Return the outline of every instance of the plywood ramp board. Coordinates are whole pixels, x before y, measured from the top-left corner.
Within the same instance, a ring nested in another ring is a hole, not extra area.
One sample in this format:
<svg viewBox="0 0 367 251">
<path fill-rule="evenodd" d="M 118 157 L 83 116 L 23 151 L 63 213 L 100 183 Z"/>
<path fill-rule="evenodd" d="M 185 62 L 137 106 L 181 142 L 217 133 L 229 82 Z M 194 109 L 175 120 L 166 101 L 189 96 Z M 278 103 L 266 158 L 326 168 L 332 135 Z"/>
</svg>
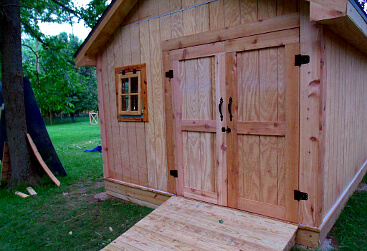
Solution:
<svg viewBox="0 0 367 251">
<path fill-rule="evenodd" d="M 102 250 L 218 250 L 289 250 L 294 244 L 297 226 L 247 213 L 242 211 L 205 203 L 180 197 L 172 197 L 126 232 Z"/>
</svg>

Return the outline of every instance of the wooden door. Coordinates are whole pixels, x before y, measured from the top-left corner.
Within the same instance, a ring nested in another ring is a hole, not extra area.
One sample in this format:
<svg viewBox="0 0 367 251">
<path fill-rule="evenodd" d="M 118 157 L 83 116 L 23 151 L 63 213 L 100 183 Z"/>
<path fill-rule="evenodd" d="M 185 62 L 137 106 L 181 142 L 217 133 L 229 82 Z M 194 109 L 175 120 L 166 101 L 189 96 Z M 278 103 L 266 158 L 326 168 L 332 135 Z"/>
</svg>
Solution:
<svg viewBox="0 0 367 251">
<path fill-rule="evenodd" d="M 227 68 L 226 77 L 230 84 L 227 90 L 227 97 L 233 99 L 232 110 L 233 119 L 227 123 L 232 132 L 228 134 L 228 166 L 229 170 L 228 201 L 228 206 L 281 219 L 290 220 L 296 222 L 298 213 L 298 202 L 293 197 L 294 190 L 298 189 L 299 131 L 299 67 L 295 66 L 295 55 L 299 53 L 299 44 L 293 44 L 289 45 L 239 52 L 227 53 L 226 58 Z"/>
<path fill-rule="evenodd" d="M 274 40 L 272 35 L 266 40 L 246 38 L 220 43 L 192 47 L 165 52 L 166 69 L 173 69 L 172 90 L 172 112 L 173 142 L 166 145 L 173 148 L 175 167 L 178 171 L 177 186 L 177 194 L 186 197 L 235 208 L 296 222 L 298 214 L 298 201 L 294 201 L 294 190 L 298 190 L 299 128 L 299 67 L 295 66 L 295 55 L 299 53 L 298 30 L 291 30 L 288 37 L 281 32 L 275 33 L 280 40 Z M 223 101 L 220 112 L 219 106 L 222 99 Z"/>
<path fill-rule="evenodd" d="M 217 46 L 208 46 L 198 46 L 201 48 L 188 48 L 184 50 L 170 51 L 171 66 L 174 73 L 171 81 L 172 85 L 174 124 L 173 129 L 174 133 L 175 159 L 175 166 L 178 171 L 177 188 L 177 194 L 190 198 L 204 201 L 215 204 L 226 205 L 227 195 L 226 179 L 227 179 L 226 163 L 224 158 L 223 147 L 225 136 L 220 132 L 221 126 L 224 126 L 225 121 L 221 121 L 221 117 L 219 113 L 219 109 L 220 99 L 225 100 L 225 92 L 221 84 L 224 80 L 225 69 L 220 66 L 224 64 L 226 55 L 219 53 L 224 44 L 218 42 Z"/>
</svg>

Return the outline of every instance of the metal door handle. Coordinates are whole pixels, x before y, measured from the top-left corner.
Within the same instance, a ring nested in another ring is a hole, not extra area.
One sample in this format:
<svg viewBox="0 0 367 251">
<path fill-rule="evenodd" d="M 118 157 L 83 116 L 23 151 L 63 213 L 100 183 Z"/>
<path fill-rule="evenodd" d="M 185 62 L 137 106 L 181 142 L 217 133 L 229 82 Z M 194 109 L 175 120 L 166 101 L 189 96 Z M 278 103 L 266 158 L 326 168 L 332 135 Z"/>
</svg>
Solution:
<svg viewBox="0 0 367 251">
<path fill-rule="evenodd" d="M 219 110 L 221 121 L 223 121 L 222 107 L 223 103 L 223 99 L 221 96 L 219 106 Z"/>
<path fill-rule="evenodd" d="M 231 122 L 233 117 L 232 112 L 232 105 L 233 101 L 232 97 L 230 97 L 228 105 L 228 109 L 230 116 L 230 120 Z"/>
</svg>

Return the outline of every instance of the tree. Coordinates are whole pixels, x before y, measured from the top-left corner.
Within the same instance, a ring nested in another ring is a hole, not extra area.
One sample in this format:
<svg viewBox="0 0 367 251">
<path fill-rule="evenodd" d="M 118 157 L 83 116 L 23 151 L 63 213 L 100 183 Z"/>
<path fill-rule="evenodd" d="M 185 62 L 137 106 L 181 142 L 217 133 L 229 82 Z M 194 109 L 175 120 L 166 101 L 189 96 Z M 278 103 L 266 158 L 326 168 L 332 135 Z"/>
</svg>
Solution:
<svg viewBox="0 0 367 251">
<path fill-rule="evenodd" d="M 27 132 L 24 101 L 22 62 L 21 45 L 21 23 L 24 32 L 35 38 L 45 46 L 50 46 L 45 39 L 38 26 L 38 22 L 71 22 L 71 17 L 75 16 L 81 19 L 86 19 L 86 24 L 91 24 L 97 20 L 98 16 L 88 16 L 82 15 L 81 9 L 75 8 L 70 0 L 40 0 L 36 1 L 30 0 L 0 0 L 0 49 L 2 80 L 4 101 L 6 112 L 7 128 L 10 159 L 12 167 L 12 176 L 8 186 L 15 186 L 21 183 L 33 184 L 37 184 L 40 179 L 37 175 L 31 160 L 30 150 L 26 138 L 26 132 Z"/>
<path fill-rule="evenodd" d="M 20 15 L 19 0 L 1 0 L 0 25 L 0 47 L 2 71 L 2 87 L 4 102 L 6 109 L 5 116 L 7 123 L 7 131 L 10 159 L 12 167 L 12 173 L 10 185 L 16 185 L 22 182 L 32 184 L 36 184 L 40 179 L 32 165 L 30 151 L 30 149 L 27 143 L 26 134 L 27 130 L 25 113 L 22 68 L 21 43 L 21 34 Z"/>
<path fill-rule="evenodd" d="M 47 39 L 47 43 L 51 44 L 53 48 L 58 48 L 50 50 L 48 47 L 41 46 L 39 49 L 40 69 L 37 73 L 35 63 L 36 59 L 35 44 L 32 39 L 23 39 L 23 47 L 26 47 L 23 51 L 23 63 L 24 75 L 30 78 L 40 109 L 43 114 L 57 113 L 70 114 L 73 120 L 75 114 L 87 110 L 96 110 L 98 105 L 98 101 L 96 85 L 96 78 L 95 69 L 88 67 L 76 68 L 73 59 L 73 55 L 82 42 L 74 35 L 68 35 L 64 32 L 56 36 L 53 36 Z"/>
</svg>

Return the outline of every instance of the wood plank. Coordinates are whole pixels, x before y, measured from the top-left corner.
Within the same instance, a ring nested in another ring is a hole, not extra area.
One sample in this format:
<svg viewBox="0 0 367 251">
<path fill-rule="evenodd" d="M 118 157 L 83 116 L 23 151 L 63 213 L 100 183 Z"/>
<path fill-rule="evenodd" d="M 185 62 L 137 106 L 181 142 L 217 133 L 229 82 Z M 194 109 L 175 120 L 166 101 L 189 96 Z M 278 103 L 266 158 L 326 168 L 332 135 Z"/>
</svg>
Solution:
<svg viewBox="0 0 367 251">
<path fill-rule="evenodd" d="M 148 182 L 147 167 L 146 146 L 145 123 L 138 122 L 136 123 L 129 123 L 135 126 L 129 126 L 127 131 L 135 130 L 135 142 L 133 138 L 133 143 L 131 146 L 131 152 L 136 151 L 136 164 L 132 163 L 131 166 L 137 170 L 138 176 L 138 184 L 145 186 L 147 186 Z M 135 24 L 130 26 L 131 40 L 130 38 L 131 58 L 131 65 L 141 64 L 141 56 L 140 33 L 139 24 Z M 148 111 L 147 106 L 147 100 L 143 100 L 143 104 L 144 116 L 147 116 Z M 146 83 L 143 83 L 142 93 L 146 92 Z M 141 79 L 146 79 L 146 76 L 141 75 Z"/>
<path fill-rule="evenodd" d="M 128 124 L 131 128 L 130 130 L 136 129 L 131 125 L 127 122 L 119 122 L 116 120 L 111 121 L 113 130 L 119 132 L 115 134 L 114 140 L 115 144 L 114 145 L 116 164 L 115 171 L 120 175 L 118 179 L 128 182 L 132 182 L 132 178 L 137 183 L 138 173 L 136 173 L 137 153 L 132 149 L 130 148 L 129 139 L 132 143 L 135 140 L 133 135 L 129 135 L 128 128 Z M 131 52 L 131 37 L 130 26 L 125 26 L 120 29 L 119 40 L 115 39 L 114 43 L 115 53 L 111 52 L 108 57 L 112 57 L 115 55 L 114 61 L 114 65 L 117 66 L 130 65 L 132 53 Z M 111 73 L 110 76 L 110 81 L 112 81 L 111 76 L 116 76 Z M 115 103 L 118 96 L 115 96 Z M 115 77 L 116 81 L 119 78 Z M 115 71 L 113 68 L 113 74 Z M 109 67 L 110 71 L 112 69 Z M 115 91 L 117 94 L 117 89 Z M 131 166 L 134 165 L 134 168 Z"/>
<path fill-rule="evenodd" d="M 175 12 L 177 13 L 173 13 L 170 15 L 171 21 L 170 20 L 171 26 L 171 37 L 174 38 L 182 37 L 183 35 L 183 13 L 181 12 Z M 172 1 L 171 4 L 172 6 Z M 181 4 L 181 1 L 180 2 Z"/>
<path fill-rule="evenodd" d="M 239 0 L 224 0 L 224 15 L 225 27 L 229 27 L 237 25 L 241 23 L 240 4 Z"/>
<path fill-rule="evenodd" d="M 152 189 L 134 184 L 126 182 L 116 180 L 112 179 L 105 179 L 105 183 L 106 191 L 113 192 L 122 196 L 133 198 L 153 204 L 160 205 L 165 202 L 168 198 L 172 196 L 172 194 L 163 191 Z"/>
<path fill-rule="evenodd" d="M 162 41 L 162 50 L 165 51 L 199 45 L 217 42 L 225 41 L 229 39 L 232 39 L 260 34 L 270 32 L 281 30 L 290 29 L 299 27 L 299 13 L 295 13 L 260 21 L 258 21 L 225 28 L 226 29 L 221 29 L 209 31 L 203 33 L 186 36 L 188 32 L 184 32 L 184 37 L 177 38 L 168 40 Z"/>
<path fill-rule="evenodd" d="M 258 0 L 258 18 L 259 20 L 263 20 L 271 18 L 276 16 L 277 6 L 277 0 Z"/>
<path fill-rule="evenodd" d="M 185 131 L 200 132 L 212 132 L 212 133 L 216 132 L 217 129 L 216 122 L 215 120 L 182 120 L 181 123 L 181 130 Z"/>
<path fill-rule="evenodd" d="M 264 48 L 269 47 L 275 47 L 293 43 L 299 42 L 299 30 L 298 28 L 292 29 L 274 32 L 246 37 L 229 40 L 225 41 L 225 52 L 231 52 L 244 51 Z"/>
<path fill-rule="evenodd" d="M 109 177 L 109 167 L 108 150 L 107 152 L 108 147 L 108 143 L 110 139 L 107 138 L 108 132 L 105 131 L 108 127 L 107 125 L 106 127 L 105 109 L 106 105 L 105 104 L 105 99 L 103 87 L 103 73 L 102 66 L 103 62 L 102 60 L 103 56 L 100 54 L 98 54 L 97 57 L 96 71 L 97 79 L 98 101 L 99 112 L 100 122 L 101 142 L 102 148 L 103 173 L 104 178 L 105 177 Z"/>
<path fill-rule="evenodd" d="M 237 123 L 236 119 L 231 120 L 230 122 L 228 114 L 227 117 L 227 126 L 233 130 L 227 137 L 227 142 L 228 146 L 231 146 L 227 151 L 228 181 L 228 206 L 235 208 L 237 208 L 238 199 L 238 176 L 239 172 L 237 162 L 238 157 L 237 152 L 238 140 L 236 128 L 237 128 Z M 226 95 L 227 99 L 225 102 L 226 104 L 231 96 L 235 103 L 237 99 L 237 83 L 236 79 L 237 75 L 237 68 L 236 53 L 225 53 L 225 71 L 226 85 Z M 232 109 L 233 117 L 237 118 L 238 110 L 236 104 Z"/>
<path fill-rule="evenodd" d="M 115 162 L 113 150 L 113 140 L 112 133 L 113 135 L 111 119 L 115 118 L 115 114 L 111 115 L 111 106 L 116 106 L 116 103 L 112 103 L 110 100 L 110 96 L 115 95 L 115 91 L 111 94 L 109 90 L 108 66 L 107 53 L 107 46 L 101 56 L 103 55 L 102 61 L 101 66 L 102 64 L 102 69 L 103 79 L 102 77 L 103 85 L 103 91 L 104 99 L 106 106 L 105 120 L 106 130 L 107 134 L 106 149 L 108 157 L 108 171 L 109 177 L 113 177 L 114 178 L 116 177 L 115 170 Z"/>
<path fill-rule="evenodd" d="M 218 54 L 219 53 L 224 52 L 225 47 L 224 46 L 224 42 L 219 42 L 217 43 L 207 44 L 203 45 L 195 46 L 183 49 L 180 49 L 172 51 L 170 55 L 172 60 L 180 60 L 191 59 L 195 58 L 206 57 Z"/>
<path fill-rule="evenodd" d="M 218 107 L 219 107 L 220 99 L 227 100 L 226 87 L 221 83 L 225 83 L 226 77 L 226 68 L 224 67 L 226 60 L 224 52 L 223 54 L 216 55 L 215 60 L 215 94 L 216 98 L 215 102 L 216 122 L 217 123 L 216 140 L 215 147 L 216 145 L 216 162 L 215 160 L 216 166 L 217 191 L 218 197 L 218 204 L 226 206 L 228 205 L 228 185 L 227 181 L 228 176 L 227 167 L 227 138 L 225 134 L 220 131 L 222 127 L 226 126 L 228 116 L 226 114 L 226 109 L 224 109 L 223 120 L 221 119 Z"/>
<path fill-rule="evenodd" d="M 243 198 L 239 198 L 238 201 L 238 208 L 249 212 L 253 212 L 261 215 L 265 215 L 279 219 L 286 219 L 286 211 L 285 207 L 277 206 L 274 205 L 274 203 L 269 203 L 252 200 L 247 199 Z"/>
<path fill-rule="evenodd" d="M 154 128 L 155 123 L 154 118 L 153 93 L 153 84 L 147 85 L 148 99 L 149 114 L 148 115 L 149 123 L 145 123 L 146 145 L 147 160 L 148 180 L 148 186 L 153 188 L 157 188 L 156 171 L 155 143 Z M 139 24 L 140 33 L 141 57 L 141 62 L 145 62 L 147 65 L 147 82 L 152 83 L 150 55 L 150 33 L 149 22 L 143 22 Z"/>
<path fill-rule="evenodd" d="M 281 122 L 285 121 L 285 105 L 286 83 L 286 71 L 285 48 L 280 46 L 278 49 L 278 80 L 277 78 L 278 86 L 278 106 L 277 110 L 278 114 L 278 121 Z M 278 161 L 278 204 L 280 206 L 285 206 L 286 196 L 286 190 L 288 189 L 285 184 L 286 184 L 286 169 L 284 161 L 285 153 L 285 138 L 278 138 L 278 151 L 277 149 L 278 157 L 277 155 Z M 276 11 L 280 11 L 278 7 Z M 295 95 L 299 96 L 299 92 Z M 290 55 L 290 58 L 294 57 Z M 279 1 L 278 6 L 279 8 Z"/>
<path fill-rule="evenodd" d="M 31 196 L 37 195 L 37 192 L 31 187 L 27 187 L 26 189 Z"/>
<path fill-rule="evenodd" d="M 299 110 L 300 106 L 299 95 L 300 90 L 299 83 L 299 67 L 294 66 L 294 55 L 298 55 L 299 51 L 299 44 L 285 45 L 285 60 L 286 74 L 285 79 L 286 83 L 285 106 L 287 110 L 285 115 L 286 127 L 286 136 L 284 140 L 285 141 L 284 158 L 285 178 L 286 190 L 280 190 L 284 192 L 285 202 L 285 206 L 287 210 L 286 218 L 293 222 L 298 222 L 298 209 L 299 203 L 294 200 L 294 190 L 296 190 L 298 186 L 299 170 L 299 139 L 300 131 Z"/>
<path fill-rule="evenodd" d="M 283 15 L 296 12 L 298 11 L 298 1 L 296 0 L 277 0 L 277 16 Z"/>
<path fill-rule="evenodd" d="M 260 121 L 277 121 L 277 101 L 278 97 L 277 92 L 277 76 L 272 73 L 277 72 L 277 48 L 267 48 L 259 51 L 259 69 L 260 91 Z M 272 136 L 260 136 L 260 187 L 262 187 L 260 194 L 260 201 L 272 204 L 277 205 L 277 138 Z"/>
<path fill-rule="evenodd" d="M 209 3 L 210 21 L 210 30 L 215 30 L 220 29 L 225 27 L 224 14 L 224 0 L 217 0 Z"/>
<path fill-rule="evenodd" d="M 176 141 L 175 128 L 176 126 L 174 117 L 173 96 L 173 92 L 172 88 L 173 82 L 170 78 L 164 78 L 164 87 L 165 93 L 164 91 L 165 105 L 166 136 L 167 156 L 167 161 L 168 173 L 172 170 L 176 170 L 175 161 L 175 149 Z M 166 72 L 172 69 L 171 61 L 169 52 L 163 52 L 163 72 Z M 176 178 L 168 174 L 168 178 L 167 184 L 168 192 L 176 194 Z M 175 73 L 178 74 L 178 72 Z"/>
<path fill-rule="evenodd" d="M 183 34 L 184 36 L 194 34 L 196 33 L 195 17 L 196 15 L 195 8 L 192 8 L 182 11 L 183 27 Z M 182 7 L 185 8 L 195 5 L 193 0 L 183 0 L 182 3 Z"/>
<path fill-rule="evenodd" d="M 198 33 L 208 31 L 210 26 L 209 9 L 209 5 L 207 4 L 206 4 L 199 6 L 195 7 L 195 22 L 196 32 Z"/>
<path fill-rule="evenodd" d="M 32 150 L 35 155 L 35 156 L 43 169 L 53 182 L 58 186 L 60 186 L 60 182 L 49 169 L 39 153 L 37 148 L 32 139 L 30 135 L 27 132 L 27 138 Z"/>
<path fill-rule="evenodd" d="M 285 124 L 284 122 L 243 122 L 239 121 L 237 125 L 237 133 L 239 134 L 254 135 L 259 135 L 278 136 L 285 136 L 286 129 Z"/>
<path fill-rule="evenodd" d="M 242 24 L 257 21 L 258 19 L 258 0 L 240 0 L 241 21 Z"/>
<path fill-rule="evenodd" d="M 320 195 L 323 190 L 322 182 L 323 178 L 322 172 L 320 169 L 319 153 L 320 145 L 320 113 L 322 110 L 320 106 L 320 56 L 321 52 L 320 37 L 320 27 L 309 22 L 309 7 L 308 3 L 301 1 L 300 6 L 301 28 L 300 33 L 301 37 L 300 44 L 300 50 L 301 54 L 307 54 L 312 58 L 310 63 L 300 68 L 300 164 L 299 189 L 302 191 L 307 191 L 309 195 L 309 200 L 300 203 L 299 210 L 299 219 L 300 223 L 312 226 L 318 226 L 321 222 L 320 215 L 314 212 L 322 212 L 322 204 L 320 200 Z"/>
<path fill-rule="evenodd" d="M 167 180 L 166 145 L 165 138 L 164 112 L 163 93 L 162 58 L 162 52 L 160 46 L 161 39 L 160 38 L 160 28 L 159 19 L 154 19 L 149 21 L 150 35 L 150 55 L 151 69 L 153 89 L 153 96 L 152 96 L 154 108 L 153 114 L 155 119 L 154 122 L 155 150 L 156 163 L 157 167 L 156 172 L 157 188 L 161 190 L 167 191 Z"/>
<path fill-rule="evenodd" d="M 183 195 L 184 183 L 184 179 L 187 180 L 186 175 L 187 175 L 186 170 L 184 173 L 184 163 L 183 146 L 184 142 L 183 133 L 181 129 L 181 124 L 182 116 L 186 116 L 183 110 L 182 102 L 183 98 L 182 93 L 183 86 L 185 82 L 185 72 L 184 63 L 179 63 L 179 61 L 172 61 L 172 67 L 173 71 L 179 74 L 174 74 L 174 78 L 172 79 L 173 83 L 173 94 L 174 112 L 173 117 L 175 128 L 174 126 L 175 140 L 175 149 L 176 153 L 175 158 L 175 166 L 178 173 L 178 181 L 176 186 L 176 190 L 178 195 Z"/>
<path fill-rule="evenodd" d="M 215 84 L 211 83 L 212 57 L 206 57 L 204 58 L 198 58 L 198 85 L 200 105 L 199 108 L 199 115 L 200 119 L 213 119 L 213 102 L 212 89 Z M 214 136 L 210 133 L 201 133 L 200 138 L 200 156 L 201 176 L 201 190 L 205 191 L 214 192 L 216 191 L 215 187 L 214 164 L 214 149 L 213 145 L 214 141 Z"/>
</svg>

